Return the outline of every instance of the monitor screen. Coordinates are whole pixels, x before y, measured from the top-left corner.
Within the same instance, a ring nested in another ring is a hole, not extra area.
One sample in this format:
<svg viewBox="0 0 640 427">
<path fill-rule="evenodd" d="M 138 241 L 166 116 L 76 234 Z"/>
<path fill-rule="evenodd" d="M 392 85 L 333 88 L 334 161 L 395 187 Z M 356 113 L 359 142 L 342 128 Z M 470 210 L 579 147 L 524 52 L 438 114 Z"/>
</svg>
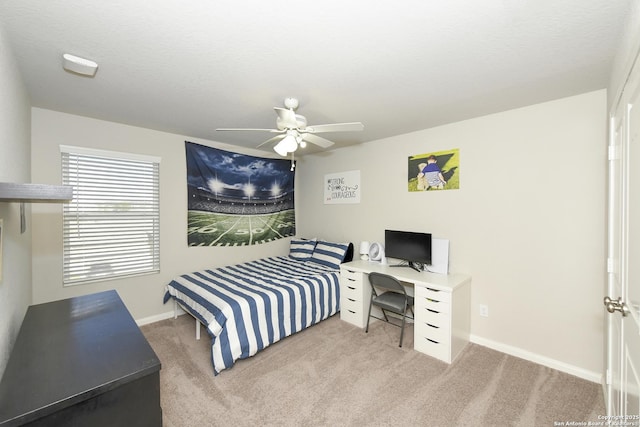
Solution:
<svg viewBox="0 0 640 427">
<path fill-rule="evenodd" d="M 431 234 L 427 233 L 390 230 L 385 230 L 385 256 L 402 260 L 407 262 L 412 265 L 416 263 L 421 264 L 431 264 Z"/>
</svg>

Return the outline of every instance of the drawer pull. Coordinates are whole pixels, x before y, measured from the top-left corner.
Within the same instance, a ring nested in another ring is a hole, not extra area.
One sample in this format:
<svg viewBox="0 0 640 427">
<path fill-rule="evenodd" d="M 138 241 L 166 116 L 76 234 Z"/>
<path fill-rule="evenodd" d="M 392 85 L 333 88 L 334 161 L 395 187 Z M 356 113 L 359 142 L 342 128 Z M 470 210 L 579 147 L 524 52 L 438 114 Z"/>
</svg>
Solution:
<svg viewBox="0 0 640 427">
<path fill-rule="evenodd" d="M 439 290 L 427 287 L 425 288 L 428 290 L 434 292 L 442 292 Z"/>
<path fill-rule="evenodd" d="M 431 342 L 435 344 L 439 344 L 439 342 L 428 338 L 425 338 L 426 340 Z"/>
<path fill-rule="evenodd" d="M 435 310 L 429 309 L 427 308 L 426 310 L 432 313 L 439 314 L 441 313 Z"/>
<path fill-rule="evenodd" d="M 351 310 L 346 309 L 348 310 L 347 311 L 353 314 L 356 314 L 356 312 Z"/>
<path fill-rule="evenodd" d="M 438 329 L 441 327 L 428 323 L 426 323 L 427 325 L 433 328 Z"/>
<path fill-rule="evenodd" d="M 355 287 L 348 286 L 346 287 L 352 290 L 355 290 L 356 288 Z"/>
<path fill-rule="evenodd" d="M 347 298 L 349 301 L 353 302 L 357 301 L 356 300 L 349 298 Z"/>
</svg>

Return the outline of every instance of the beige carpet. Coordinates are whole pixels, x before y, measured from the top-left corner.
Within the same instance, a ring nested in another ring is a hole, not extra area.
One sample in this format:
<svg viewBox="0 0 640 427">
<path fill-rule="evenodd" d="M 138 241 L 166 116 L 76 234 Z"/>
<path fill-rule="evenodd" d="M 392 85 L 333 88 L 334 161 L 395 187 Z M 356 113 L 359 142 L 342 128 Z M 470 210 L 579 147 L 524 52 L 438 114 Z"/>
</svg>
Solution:
<svg viewBox="0 0 640 427">
<path fill-rule="evenodd" d="M 253 426 L 257 425 L 330 426 L 552 426 L 556 423 L 595 421 L 605 412 L 600 385 L 470 343 L 453 364 L 449 365 L 413 350 L 412 326 L 408 326 L 403 348 L 398 348 L 399 328 L 380 322 L 372 325 L 369 334 L 342 321 L 336 316 L 271 346 L 250 359 L 238 361 L 234 367 L 214 377 L 210 359 L 210 339 L 203 330 L 203 338 L 196 342 L 193 319 L 186 315 L 172 319 L 141 327 L 161 361 L 161 398 L 165 426 Z"/>
</svg>

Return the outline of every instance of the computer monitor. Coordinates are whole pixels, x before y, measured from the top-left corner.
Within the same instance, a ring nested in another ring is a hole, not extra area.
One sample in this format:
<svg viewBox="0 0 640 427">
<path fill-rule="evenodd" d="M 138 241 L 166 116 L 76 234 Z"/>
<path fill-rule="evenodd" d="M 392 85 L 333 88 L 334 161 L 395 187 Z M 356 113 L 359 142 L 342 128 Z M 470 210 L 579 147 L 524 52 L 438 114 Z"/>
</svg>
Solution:
<svg viewBox="0 0 640 427">
<path fill-rule="evenodd" d="M 430 233 L 393 230 L 385 230 L 385 257 L 398 259 L 402 262 L 396 266 L 408 266 L 418 271 L 422 271 L 425 265 L 431 264 L 432 254 L 432 237 Z"/>
</svg>

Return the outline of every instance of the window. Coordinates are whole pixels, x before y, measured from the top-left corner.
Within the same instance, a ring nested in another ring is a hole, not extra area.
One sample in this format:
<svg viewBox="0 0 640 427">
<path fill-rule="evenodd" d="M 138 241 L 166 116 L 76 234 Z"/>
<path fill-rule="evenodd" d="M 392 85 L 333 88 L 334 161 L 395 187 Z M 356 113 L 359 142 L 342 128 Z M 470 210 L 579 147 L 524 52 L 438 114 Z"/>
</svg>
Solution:
<svg viewBox="0 0 640 427">
<path fill-rule="evenodd" d="M 135 275 L 159 272 L 159 158 L 65 146 L 61 146 L 62 156 L 62 184 L 74 186 L 73 199 L 63 205 L 63 282 L 64 286 L 103 280 L 120 278 Z"/>
</svg>

